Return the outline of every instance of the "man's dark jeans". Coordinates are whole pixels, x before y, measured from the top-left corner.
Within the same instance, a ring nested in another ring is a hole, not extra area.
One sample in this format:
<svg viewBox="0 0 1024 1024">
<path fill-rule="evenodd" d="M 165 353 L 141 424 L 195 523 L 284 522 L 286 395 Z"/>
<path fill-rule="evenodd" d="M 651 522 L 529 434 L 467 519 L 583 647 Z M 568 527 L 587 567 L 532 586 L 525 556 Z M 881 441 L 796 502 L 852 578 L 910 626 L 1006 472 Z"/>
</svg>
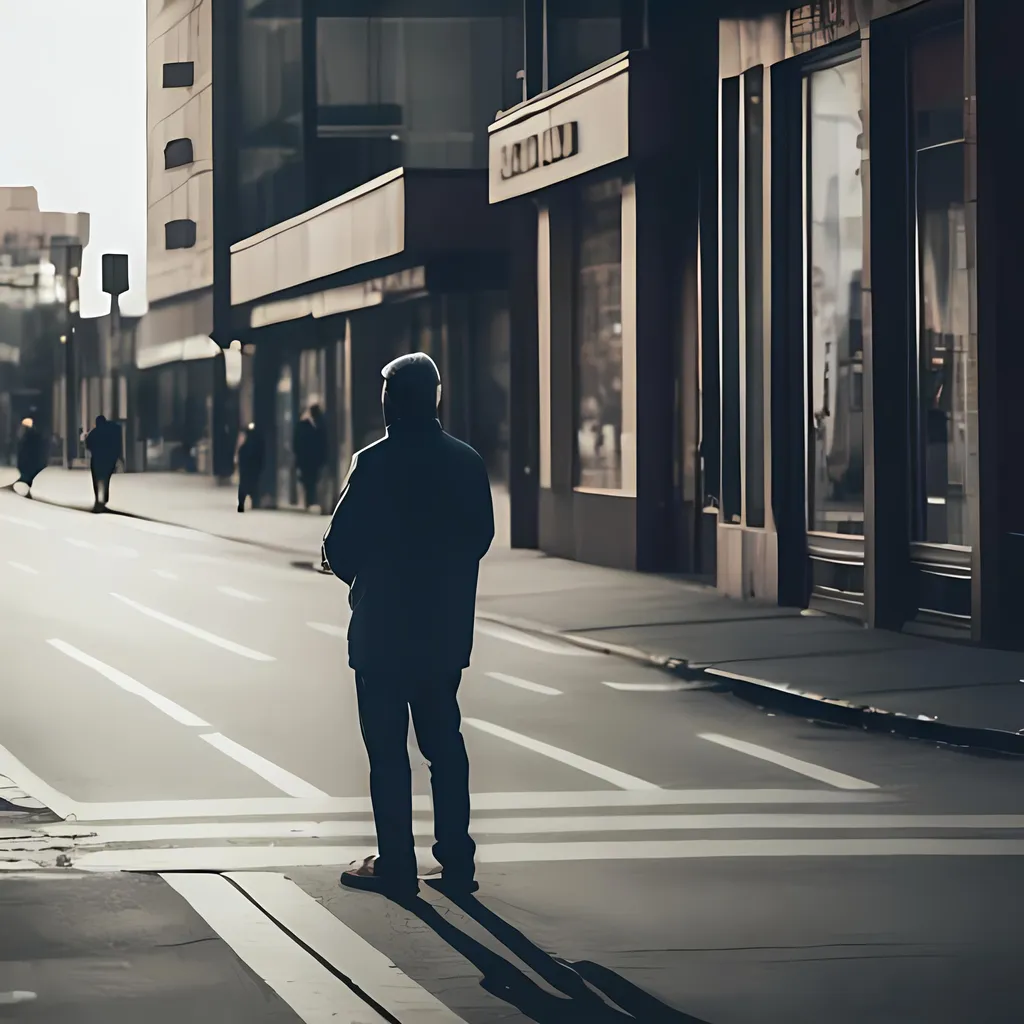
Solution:
<svg viewBox="0 0 1024 1024">
<path fill-rule="evenodd" d="M 419 748 L 430 764 L 436 842 L 432 850 L 447 880 L 472 881 L 476 846 L 469 834 L 470 806 L 468 757 L 461 731 L 461 716 L 456 697 L 462 673 L 438 681 L 409 686 L 387 677 L 356 675 L 360 725 L 370 764 L 370 789 L 378 843 L 378 857 L 374 871 L 377 876 L 401 882 L 415 877 L 417 873 L 412 826 L 411 770 L 408 752 L 408 727 L 410 710 Z"/>
<path fill-rule="evenodd" d="M 91 472 L 95 502 L 97 506 L 104 505 L 108 502 L 109 498 L 110 481 L 114 472 L 114 467 L 109 469 L 101 466 L 91 465 Z"/>
</svg>

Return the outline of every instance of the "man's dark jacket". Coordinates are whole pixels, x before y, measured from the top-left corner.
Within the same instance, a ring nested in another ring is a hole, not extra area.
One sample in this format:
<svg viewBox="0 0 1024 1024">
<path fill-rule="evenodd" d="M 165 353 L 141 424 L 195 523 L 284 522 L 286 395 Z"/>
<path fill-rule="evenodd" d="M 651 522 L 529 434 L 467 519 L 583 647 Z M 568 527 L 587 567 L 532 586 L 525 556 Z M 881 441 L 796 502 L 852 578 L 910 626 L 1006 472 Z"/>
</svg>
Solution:
<svg viewBox="0 0 1024 1024">
<path fill-rule="evenodd" d="M 494 525 L 490 486 L 483 459 L 470 447 L 445 433 L 437 420 L 394 423 L 384 438 L 357 453 L 324 540 L 323 555 L 334 574 L 350 585 L 349 659 L 351 667 L 367 677 L 399 675 L 412 682 L 459 671 L 469 665 L 472 647 L 479 563 L 493 541 Z"/>
</svg>

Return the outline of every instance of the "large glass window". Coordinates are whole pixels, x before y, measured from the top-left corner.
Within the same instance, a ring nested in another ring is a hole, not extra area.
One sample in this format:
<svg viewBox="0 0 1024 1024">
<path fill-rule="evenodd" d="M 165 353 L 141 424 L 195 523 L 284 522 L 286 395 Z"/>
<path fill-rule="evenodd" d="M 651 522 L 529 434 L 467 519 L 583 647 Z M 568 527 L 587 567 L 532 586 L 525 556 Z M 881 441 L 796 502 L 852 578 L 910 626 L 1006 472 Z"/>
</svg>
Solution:
<svg viewBox="0 0 1024 1024">
<path fill-rule="evenodd" d="M 552 88 L 615 56 L 622 51 L 621 0 L 547 0 L 547 55 L 548 87 Z"/>
<path fill-rule="evenodd" d="M 808 185 L 808 359 L 810 402 L 809 528 L 813 531 L 862 535 L 864 519 L 863 418 L 863 362 L 861 320 L 861 279 L 863 255 L 863 203 L 861 178 L 862 118 L 861 63 L 860 58 L 810 74 L 807 81 Z"/>
<path fill-rule="evenodd" d="M 243 238 L 305 210 L 305 173 L 303 155 L 303 77 L 301 0 L 283 0 L 274 7 L 273 18 L 266 13 L 269 6 L 259 0 L 241 0 L 239 62 L 241 121 L 239 141 L 239 232 Z"/>
<path fill-rule="evenodd" d="M 520 101 L 522 84 L 515 77 L 522 66 L 522 5 L 514 0 L 429 1 L 391 4 L 388 17 L 370 17 L 373 5 L 337 4 L 337 15 L 317 17 L 317 200 L 324 201 L 396 167 L 443 168 L 484 168 L 488 163 L 487 127 L 497 112 Z"/>
<path fill-rule="evenodd" d="M 916 540 L 966 546 L 972 543 L 967 501 L 969 288 L 966 258 L 966 242 L 963 121 L 963 36 L 962 25 L 926 35 L 912 47 L 911 69 L 916 188 L 918 317 L 917 322 L 917 465 Z"/>
<path fill-rule="evenodd" d="M 621 293 L 622 263 L 622 179 L 611 179 L 584 187 L 579 209 L 575 331 L 578 404 L 577 428 L 578 486 L 589 489 L 620 490 L 623 486 L 622 434 L 624 368 Z"/>
</svg>

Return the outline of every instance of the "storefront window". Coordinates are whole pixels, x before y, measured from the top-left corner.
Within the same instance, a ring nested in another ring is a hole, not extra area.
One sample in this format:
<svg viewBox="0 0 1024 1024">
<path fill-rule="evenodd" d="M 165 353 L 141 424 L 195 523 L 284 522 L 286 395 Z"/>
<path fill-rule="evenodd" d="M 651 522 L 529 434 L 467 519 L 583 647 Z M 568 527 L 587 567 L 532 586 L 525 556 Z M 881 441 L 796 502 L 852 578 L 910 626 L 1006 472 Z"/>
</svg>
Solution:
<svg viewBox="0 0 1024 1024">
<path fill-rule="evenodd" d="M 969 290 L 966 255 L 963 119 L 963 34 L 960 26 L 924 37 L 912 50 L 912 93 L 916 163 L 918 325 L 918 488 L 916 540 L 969 547 L 971 538 L 967 499 Z"/>
<path fill-rule="evenodd" d="M 578 486 L 589 489 L 620 490 L 623 486 L 622 440 L 623 378 L 624 371 L 621 296 L 622 255 L 622 180 L 612 179 L 585 187 L 580 202 L 575 322 L 578 394 L 577 446 L 578 450 Z"/>
<path fill-rule="evenodd" d="M 811 74 L 807 81 L 809 241 L 808 266 L 808 327 L 810 390 L 809 529 L 821 532 L 863 535 L 864 509 L 863 426 L 863 362 L 861 320 L 861 280 L 863 253 L 863 204 L 861 178 L 862 118 L 861 63 L 860 58 Z"/>
</svg>

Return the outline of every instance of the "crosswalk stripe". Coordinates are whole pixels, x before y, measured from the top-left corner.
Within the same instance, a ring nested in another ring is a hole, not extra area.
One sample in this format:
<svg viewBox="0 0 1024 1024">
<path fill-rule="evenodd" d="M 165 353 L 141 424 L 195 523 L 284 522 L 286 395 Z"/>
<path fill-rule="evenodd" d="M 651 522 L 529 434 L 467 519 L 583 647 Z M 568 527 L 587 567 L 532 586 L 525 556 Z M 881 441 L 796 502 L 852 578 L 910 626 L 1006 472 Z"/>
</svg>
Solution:
<svg viewBox="0 0 1024 1024">
<path fill-rule="evenodd" d="M 305 1024 L 325 1024 L 342 1021 L 364 1024 L 385 1024 L 386 1018 L 375 1011 L 349 987 L 292 939 L 226 878 L 208 874 L 173 874 L 161 876 L 233 950 L 243 962 L 287 1003 Z"/>
<path fill-rule="evenodd" d="M 290 880 L 279 874 L 244 872 L 228 874 L 229 880 L 244 891 L 262 910 L 306 947 L 328 963 L 352 985 L 397 1019 L 410 1024 L 465 1024 L 464 1020 L 398 968 L 393 962 Z"/>
<path fill-rule="evenodd" d="M 883 838 L 855 839 L 847 838 L 781 838 L 532 842 L 477 844 L 477 861 L 480 865 L 598 861 L 626 861 L 686 859 L 872 857 L 913 856 L 1024 856 L 1024 839 L 962 838 Z M 373 854 L 368 846 L 242 846 L 101 850 L 73 858 L 73 867 L 86 871 L 217 872 L 303 867 L 339 867 Z M 420 865 L 436 864 L 428 846 L 417 850 Z"/>
</svg>

